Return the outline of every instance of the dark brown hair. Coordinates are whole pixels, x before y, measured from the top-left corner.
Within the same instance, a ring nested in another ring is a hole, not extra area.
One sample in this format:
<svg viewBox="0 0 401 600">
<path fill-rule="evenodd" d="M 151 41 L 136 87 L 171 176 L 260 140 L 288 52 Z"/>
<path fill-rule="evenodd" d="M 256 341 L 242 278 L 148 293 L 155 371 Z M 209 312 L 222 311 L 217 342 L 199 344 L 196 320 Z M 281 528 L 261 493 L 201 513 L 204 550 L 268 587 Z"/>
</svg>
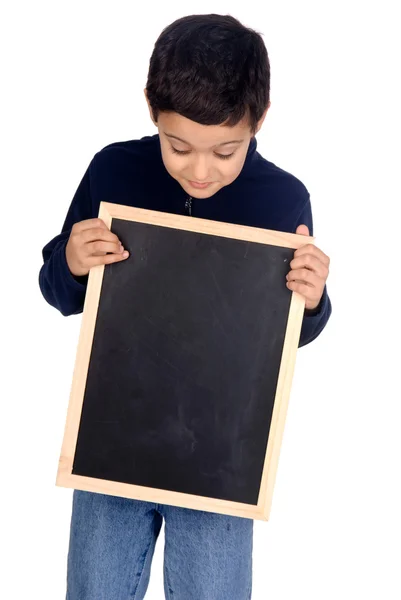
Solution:
<svg viewBox="0 0 401 600">
<path fill-rule="evenodd" d="M 268 54 L 261 35 L 243 25 L 236 19 L 231 16 L 210 14 L 187 16 L 174 22 L 163 30 L 155 45 L 150 61 L 147 83 L 147 96 L 156 122 L 160 111 L 173 111 L 187 118 L 204 125 L 217 125 L 225 123 L 229 126 L 235 126 L 247 114 L 253 133 L 269 102 L 270 88 L 270 67 Z"/>
</svg>

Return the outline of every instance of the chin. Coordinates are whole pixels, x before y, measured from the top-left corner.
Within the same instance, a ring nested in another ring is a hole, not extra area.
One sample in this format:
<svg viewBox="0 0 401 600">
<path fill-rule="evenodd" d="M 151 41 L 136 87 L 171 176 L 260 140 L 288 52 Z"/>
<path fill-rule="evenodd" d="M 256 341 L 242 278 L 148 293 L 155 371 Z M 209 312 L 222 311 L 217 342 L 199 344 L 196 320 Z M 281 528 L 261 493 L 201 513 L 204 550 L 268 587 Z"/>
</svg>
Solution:
<svg viewBox="0 0 401 600">
<path fill-rule="evenodd" d="M 182 182 L 181 185 L 185 191 L 190 197 L 197 199 L 205 199 L 209 198 L 218 192 L 223 186 L 217 184 L 213 184 L 204 190 L 200 189 L 193 188 L 186 182 Z"/>
<path fill-rule="evenodd" d="M 190 192 L 189 190 L 186 190 L 192 198 L 197 199 L 206 199 L 211 197 L 221 188 L 214 190 L 209 189 L 205 190 L 194 190 Z"/>
</svg>

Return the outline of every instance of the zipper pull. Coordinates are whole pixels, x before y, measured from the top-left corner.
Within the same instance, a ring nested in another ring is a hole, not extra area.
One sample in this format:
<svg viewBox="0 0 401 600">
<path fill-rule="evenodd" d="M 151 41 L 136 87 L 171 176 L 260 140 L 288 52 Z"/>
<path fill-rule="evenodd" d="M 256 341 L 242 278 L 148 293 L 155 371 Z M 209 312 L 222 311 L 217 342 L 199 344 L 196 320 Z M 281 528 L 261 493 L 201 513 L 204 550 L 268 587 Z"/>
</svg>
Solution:
<svg viewBox="0 0 401 600">
<path fill-rule="evenodd" d="M 185 209 L 190 217 L 192 214 L 192 197 L 190 197 L 186 200 L 185 205 Z"/>
</svg>

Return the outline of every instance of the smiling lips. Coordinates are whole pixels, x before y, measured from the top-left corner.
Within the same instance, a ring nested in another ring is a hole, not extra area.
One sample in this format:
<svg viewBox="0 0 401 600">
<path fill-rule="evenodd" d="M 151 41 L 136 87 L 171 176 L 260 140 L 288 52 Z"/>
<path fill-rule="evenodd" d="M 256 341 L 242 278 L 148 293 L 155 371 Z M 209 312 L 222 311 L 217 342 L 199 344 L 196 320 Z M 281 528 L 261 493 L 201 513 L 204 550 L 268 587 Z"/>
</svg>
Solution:
<svg viewBox="0 0 401 600">
<path fill-rule="evenodd" d="M 198 189 L 204 189 L 211 185 L 212 182 L 201 183 L 193 181 L 189 181 L 190 185 L 195 188 Z"/>
</svg>

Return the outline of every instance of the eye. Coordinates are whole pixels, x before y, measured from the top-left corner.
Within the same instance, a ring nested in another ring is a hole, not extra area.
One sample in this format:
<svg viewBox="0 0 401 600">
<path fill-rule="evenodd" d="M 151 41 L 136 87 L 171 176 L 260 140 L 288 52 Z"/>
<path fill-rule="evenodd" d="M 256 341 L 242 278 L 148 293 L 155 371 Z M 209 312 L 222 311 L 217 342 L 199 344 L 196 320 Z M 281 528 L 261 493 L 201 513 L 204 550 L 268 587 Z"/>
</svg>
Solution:
<svg viewBox="0 0 401 600">
<path fill-rule="evenodd" d="M 216 156 L 221 159 L 224 160 L 230 159 L 233 155 L 234 157 L 235 152 L 232 153 L 227 155 L 225 155 L 217 153 L 215 153 Z"/>
<path fill-rule="evenodd" d="M 171 145 L 171 149 L 173 153 L 183 156 L 187 155 L 191 152 L 189 151 L 182 151 L 178 150 L 172 146 Z"/>
<path fill-rule="evenodd" d="M 184 151 L 176 149 L 174 146 L 170 146 L 171 151 L 175 154 L 182 156 L 184 156 L 189 155 L 191 151 Z M 227 155 L 216 153 L 214 153 L 216 157 L 217 157 L 222 160 L 227 160 L 234 156 L 235 152 L 231 152 L 233 153 Z"/>
</svg>

